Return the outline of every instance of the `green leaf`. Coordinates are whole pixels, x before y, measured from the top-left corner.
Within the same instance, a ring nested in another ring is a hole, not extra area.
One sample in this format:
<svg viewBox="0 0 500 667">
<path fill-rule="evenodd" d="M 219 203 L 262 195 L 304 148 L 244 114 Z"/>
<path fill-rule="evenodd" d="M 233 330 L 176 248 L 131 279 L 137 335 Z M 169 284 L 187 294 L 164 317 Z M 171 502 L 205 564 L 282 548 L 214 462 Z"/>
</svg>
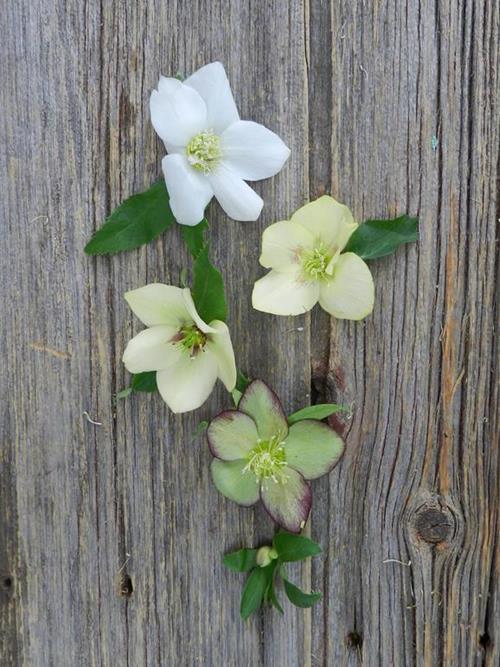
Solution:
<svg viewBox="0 0 500 667">
<path fill-rule="evenodd" d="M 306 419 L 310 419 L 321 420 L 337 412 L 344 411 L 348 411 L 348 408 L 339 405 L 333 404 L 319 404 L 306 407 L 292 414 L 288 418 L 288 424 L 291 425 L 299 421 Z"/>
<path fill-rule="evenodd" d="M 242 394 L 250 383 L 252 381 L 240 370 L 238 370 L 237 374 L 236 385 L 236 389 Z"/>
<path fill-rule="evenodd" d="M 248 571 L 256 567 L 256 556 L 259 549 L 253 549 L 245 548 L 225 555 L 223 559 L 224 565 L 230 569 L 235 571 L 242 572 Z"/>
<path fill-rule="evenodd" d="M 283 609 L 277 597 L 274 580 L 272 580 L 267 592 L 267 598 L 276 609 L 282 614 L 284 613 Z"/>
<path fill-rule="evenodd" d="M 225 321 L 227 316 L 227 309 L 224 291 L 224 285 L 222 277 L 220 273 L 210 262 L 208 255 L 208 248 L 206 245 L 199 253 L 195 260 L 193 272 L 194 274 L 193 286 L 191 292 L 197 311 L 201 318 L 208 324 L 214 320 L 218 320 Z"/>
<path fill-rule="evenodd" d="M 100 229 L 98 229 L 85 247 L 85 252 L 90 255 L 98 255 L 111 254 L 136 248 L 151 241 L 173 224 L 174 218 L 169 206 L 169 199 L 164 180 L 162 179 L 153 184 L 147 191 L 134 195 L 126 200 L 112 212 Z"/>
<path fill-rule="evenodd" d="M 365 259 L 374 259 L 394 253 L 399 246 L 406 243 L 417 241 L 419 237 L 418 226 L 418 218 L 403 215 L 391 220 L 369 220 L 360 225 L 351 236 L 343 252 L 353 252 Z"/>
<path fill-rule="evenodd" d="M 194 442 L 204 431 L 208 428 L 209 422 L 205 420 L 204 420 L 200 422 L 192 435 L 190 439 L 190 443 Z"/>
<path fill-rule="evenodd" d="M 133 388 L 131 386 L 122 390 L 116 394 L 116 398 L 117 400 L 126 398 L 127 397 L 133 392 Z"/>
<path fill-rule="evenodd" d="M 232 390 L 231 394 L 235 407 L 238 407 L 242 394 L 243 393 L 238 390 L 236 388 Z"/>
<path fill-rule="evenodd" d="M 299 588 L 285 578 L 283 576 L 283 581 L 285 592 L 291 603 L 298 607 L 305 608 L 311 607 L 322 598 L 321 592 L 311 593 L 309 594 L 305 593 Z"/>
<path fill-rule="evenodd" d="M 192 256 L 196 259 L 203 248 L 205 247 L 206 243 L 204 237 L 205 230 L 208 230 L 208 223 L 206 219 L 204 219 L 195 226 L 181 225 L 181 234 Z"/>
<path fill-rule="evenodd" d="M 138 392 L 153 392 L 157 390 L 156 377 L 156 371 L 150 371 L 133 375 L 131 386 L 131 390 Z"/>
<path fill-rule="evenodd" d="M 278 553 L 280 562 L 290 562 L 302 560 L 308 557 L 315 556 L 322 552 L 320 546 L 308 538 L 303 536 L 291 534 L 284 532 L 280 532 L 275 535 L 273 539 L 273 546 Z"/>
<path fill-rule="evenodd" d="M 261 607 L 268 584 L 268 575 L 267 568 L 256 567 L 251 572 L 246 581 L 242 594 L 240 606 L 240 615 L 245 621 L 253 613 Z"/>
</svg>

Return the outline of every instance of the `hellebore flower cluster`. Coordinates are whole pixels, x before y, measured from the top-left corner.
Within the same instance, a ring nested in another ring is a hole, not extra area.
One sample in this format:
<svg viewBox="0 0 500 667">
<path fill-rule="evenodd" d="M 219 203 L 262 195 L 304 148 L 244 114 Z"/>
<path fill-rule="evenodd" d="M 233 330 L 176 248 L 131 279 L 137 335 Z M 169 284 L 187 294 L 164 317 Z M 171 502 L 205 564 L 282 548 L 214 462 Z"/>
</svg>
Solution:
<svg viewBox="0 0 500 667">
<path fill-rule="evenodd" d="M 332 428 L 319 420 L 305 419 L 289 426 L 280 401 L 271 389 L 262 380 L 254 380 L 248 386 L 241 397 L 237 409 L 224 411 L 212 420 L 207 431 L 208 445 L 214 457 L 211 468 L 214 484 L 223 495 L 241 505 L 249 507 L 261 499 L 266 510 L 276 522 L 291 532 L 299 533 L 309 516 L 312 499 L 309 481 L 321 477 L 332 469 L 343 453 L 344 443 Z"/>
<path fill-rule="evenodd" d="M 280 171 L 290 154 L 290 150 L 276 134 L 257 123 L 240 119 L 223 65 L 218 61 L 203 67 L 182 82 L 175 78 L 161 77 L 157 88 L 150 97 L 151 122 L 164 143 L 168 153 L 161 163 L 170 199 L 170 207 L 178 222 L 185 225 L 195 225 L 201 221 L 209 201 L 215 196 L 228 216 L 236 220 L 246 221 L 258 219 L 264 202 L 244 181 L 255 181 L 271 177 Z"/>
<path fill-rule="evenodd" d="M 327 195 L 307 204 L 294 213 L 289 221 L 276 222 L 265 229 L 262 239 L 261 265 L 272 270 L 255 283 L 252 298 L 253 307 L 257 310 L 278 315 L 298 315 L 310 310 L 318 301 L 321 307 L 333 316 L 342 319 L 361 320 L 372 312 L 374 301 L 374 288 L 372 276 L 365 262 L 357 254 L 350 252 L 341 253 L 351 236 L 358 226 L 348 208 Z"/>
<path fill-rule="evenodd" d="M 163 399 L 174 413 L 179 413 L 194 410 L 204 403 L 214 387 L 217 378 L 221 379 L 228 391 L 233 391 L 236 381 L 236 369 L 233 349 L 228 328 L 224 322 L 215 320 L 207 324 L 199 317 L 189 289 L 154 283 L 126 293 L 125 298 L 133 312 L 148 328 L 142 331 L 129 342 L 123 355 L 123 362 L 130 373 L 157 371 L 156 376 L 157 387 Z"/>
</svg>

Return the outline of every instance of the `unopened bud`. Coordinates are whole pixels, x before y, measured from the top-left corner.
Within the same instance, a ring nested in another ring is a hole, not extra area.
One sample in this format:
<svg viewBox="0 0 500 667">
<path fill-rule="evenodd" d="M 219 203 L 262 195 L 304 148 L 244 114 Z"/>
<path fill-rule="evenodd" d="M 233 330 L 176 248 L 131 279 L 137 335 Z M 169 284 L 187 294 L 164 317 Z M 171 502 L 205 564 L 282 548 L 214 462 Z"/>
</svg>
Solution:
<svg viewBox="0 0 500 667">
<path fill-rule="evenodd" d="M 262 546 L 258 551 L 256 556 L 256 560 L 257 564 L 261 567 L 265 567 L 278 557 L 276 550 L 269 546 Z"/>
</svg>

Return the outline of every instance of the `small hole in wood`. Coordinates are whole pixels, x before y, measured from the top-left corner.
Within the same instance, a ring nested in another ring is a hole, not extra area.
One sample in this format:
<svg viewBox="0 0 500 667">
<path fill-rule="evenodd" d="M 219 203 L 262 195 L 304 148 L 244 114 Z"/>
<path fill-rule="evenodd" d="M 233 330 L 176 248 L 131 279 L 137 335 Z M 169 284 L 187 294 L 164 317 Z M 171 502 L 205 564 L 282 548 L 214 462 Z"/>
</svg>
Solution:
<svg viewBox="0 0 500 667">
<path fill-rule="evenodd" d="M 131 579 L 128 574 L 123 574 L 121 578 L 120 583 L 119 594 L 123 597 L 130 598 L 133 592 L 133 587 Z"/>
<path fill-rule="evenodd" d="M 9 575 L 5 575 L 0 578 L 0 585 L 2 589 L 6 591 L 10 591 L 12 589 L 13 585 L 13 580 L 11 576 Z"/>
<path fill-rule="evenodd" d="M 362 644 L 362 638 L 361 636 L 358 632 L 354 631 L 348 634 L 346 638 L 347 647 L 353 649 L 357 649 L 361 648 Z"/>
<path fill-rule="evenodd" d="M 485 650 L 489 648 L 492 644 L 492 641 L 490 636 L 487 631 L 480 635 L 479 639 L 479 643 L 481 647 Z"/>
</svg>

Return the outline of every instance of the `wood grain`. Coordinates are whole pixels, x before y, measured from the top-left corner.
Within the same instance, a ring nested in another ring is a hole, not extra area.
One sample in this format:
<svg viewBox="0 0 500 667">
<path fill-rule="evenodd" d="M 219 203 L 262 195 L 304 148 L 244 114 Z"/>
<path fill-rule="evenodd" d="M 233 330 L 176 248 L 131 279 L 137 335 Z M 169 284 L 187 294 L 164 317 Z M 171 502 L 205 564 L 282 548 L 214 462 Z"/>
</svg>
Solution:
<svg viewBox="0 0 500 667">
<path fill-rule="evenodd" d="M 5 5 L 0 70 L 4 84 L 1 120 L 1 273 L 3 329 L 0 345 L 7 380 L 2 383 L 0 478 L 0 663 L 7 665 L 333 665 L 496 665 L 500 662 L 498 364 L 496 285 L 497 164 L 500 134 L 498 106 L 500 9 L 497 3 L 459 0 L 360 2 L 305 0 L 97 3 L 22 1 Z M 320 398 L 353 404 L 353 420 L 335 425 L 347 434 L 347 455 L 329 478 L 316 482 L 311 530 L 326 552 L 310 566 L 294 568 L 295 579 L 324 593 L 324 602 L 310 612 L 287 607 L 283 619 L 268 611 L 244 625 L 237 616 L 242 579 L 222 569 L 221 553 L 232 548 L 269 539 L 273 528 L 262 510 L 240 510 L 217 494 L 209 480 L 207 447 L 191 437 L 198 423 L 229 403 L 221 387 L 197 414 L 173 416 L 156 396 L 138 396 L 116 403 L 114 396 L 128 381 L 120 360 L 126 342 L 140 327 L 122 300 L 123 291 L 154 281 L 178 283 L 181 269 L 190 263 L 176 228 L 149 247 L 109 259 L 84 257 L 83 244 L 114 206 L 158 177 L 162 148 L 150 125 L 146 102 L 159 74 L 187 73 L 216 58 L 225 63 L 242 117 L 262 122 L 280 134 L 292 149 L 292 157 L 279 177 L 255 185 L 267 204 L 258 223 L 229 222 L 214 203 L 209 210 L 214 260 L 226 276 L 233 336 L 240 367 L 273 383 L 289 411 Z M 305 200 L 325 191 L 350 205 L 358 219 L 409 212 L 420 216 L 422 241 L 372 265 L 377 287 L 376 311 L 362 324 L 331 321 L 319 310 L 298 319 L 268 317 L 250 309 L 250 285 L 261 272 L 257 263 L 261 231 L 272 221 L 286 217 Z"/>
</svg>

